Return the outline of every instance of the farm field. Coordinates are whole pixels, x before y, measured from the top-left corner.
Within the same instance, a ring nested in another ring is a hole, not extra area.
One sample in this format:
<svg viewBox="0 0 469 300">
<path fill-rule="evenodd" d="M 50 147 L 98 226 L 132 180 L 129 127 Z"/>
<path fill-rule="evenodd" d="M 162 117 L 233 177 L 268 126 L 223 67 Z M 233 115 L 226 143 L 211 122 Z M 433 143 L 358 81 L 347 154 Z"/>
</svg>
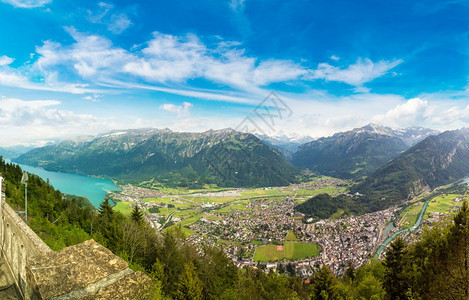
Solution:
<svg viewBox="0 0 469 300">
<path fill-rule="evenodd" d="M 428 205 L 424 214 L 423 219 L 428 219 L 432 217 L 434 212 L 445 213 L 451 211 L 455 206 L 459 206 L 461 204 L 453 200 L 460 196 L 459 194 L 443 194 L 436 197 L 430 201 Z M 423 206 L 423 202 L 417 202 L 405 209 L 401 214 L 402 219 L 399 223 L 402 229 L 410 228 L 414 225 Z"/>
<path fill-rule="evenodd" d="M 459 202 L 453 201 L 457 198 L 461 195 L 455 194 L 445 194 L 436 197 L 430 201 L 428 206 L 424 215 L 424 219 L 427 219 L 431 217 L 434 212 L 438 212 L 443 213 L 450 211 L 454 206 L 459 206 L 462 204 Z"/>
<path fill-rule="evenodd" d="M 125 215 L 130 215 L 132 210 L 131 205 L 134 202 L 128 202 L 120 201 L 116 203 L 117 204 L 113 207 L 113 211 L 114 210 L 118 211 Z"/>
</svg>

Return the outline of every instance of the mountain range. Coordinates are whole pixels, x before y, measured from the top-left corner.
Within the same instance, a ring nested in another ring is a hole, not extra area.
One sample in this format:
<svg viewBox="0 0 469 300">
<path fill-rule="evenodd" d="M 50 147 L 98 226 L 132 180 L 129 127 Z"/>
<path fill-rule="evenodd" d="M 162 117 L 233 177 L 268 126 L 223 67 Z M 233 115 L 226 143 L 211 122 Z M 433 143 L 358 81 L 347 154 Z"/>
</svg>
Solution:
<svg viewBox="0 0 469 300">
<path fill-rule="evenodd" d="M 48 170 L 107 177 L 123 183 L 132 183 L 152 187 L 164 185 L 200 188 L 207 184 L 232 187 L 247 186 L 280 186 L 295 182 L 298 170 L 286 160 L 279 152 L 265 144 L 254 135 L 235 131 L 231 129 L 211 130 L 200 133 L 180 133 L 165 129 L 141 129 L 133 130 L 114 131 L 96 136 L 87 136 L 66 140 L 57 144 L 35 149 L 18 157 L 15 162 L 41 167 Z"/>
<path fill-rule="evenodd" d="M 469 176 L 469 129 L 449 131 L 439 134 L 435 131 L 423 128 L 396 129 L 370 124 L 366 126 L 302 144 L 291 156 L 292 165 L 280 151 L 252 134 L 238 132 L 231 129 L 211 130 L 200 133 L 180 133 L 165 129 L 147 129 L 114 131 L 96 136 L 87 136 L 75 138 L 32 150 L 16 158 L 15 162 L 41 167 L 50 170 L 111 178 L 120 183 L 132 183 L 147 187 L 176 186 L 200 188 L 210 184 L 226 187 L 247 187 L 280 186 L 296 182 L 301 174 L 300 168 L 307 168 L 319 174 L 352 179 L 357 183 L 350 190 L 354 199 L 334 198 L 330 200 L 323 197 L 316 203 L 333 203 L 338 209 L 342 204 L 355 211 L 364 211 L 381 209 L 407 200 L 422 192 Z M 323 215 L 333 210 L 323 209 Z"/>
<path fill-rule="evenodd" d="M 469 176 L 469 129 L 462 129 L 458 130 L 447 131 L 435 136 L 429 136 L 409 149 L 389 161 L 368 176 L 361 182 L 351 187 L 350 192 L 352 196 L 340 195 L 333 198 L 323 195 L 311 198 L 296 208 L 299 212 L 323 218 L 327 217 L 339 209 L 354 213 L 375 211 L 383 209 L 393 205 L 398 205 L 419 195 L 426 191 L 430 191 L 437 187 L 452 183 Z"/>
<path fill-rule="evenodd" d="M 307 136 L 286 136 L 283 132 L 279 132 L 277 135 L 271 136 L 259 134 L 256 134 L 256 136 L 268 145 L 282 153 L 287 159 L 291 159 L 292 154 L 298 151 L 298 147 L 303 144 L 314 140 L 314 138 Z"/>
<path fill-rule="evenodd" d="M 370 124 L 363 127 L 354 129 L 350 131 L 337 133 L 330 137 L 324 137 L 301 145 L 291 158 L 291 162 L 296 166 L 300 168 L 307 168 L 317 173 L 345 179 L 358 179 L 370 174 L 389 160 L 397 156 L 401 153 L 428 136 L 438 134 L 438 132 L 430 129 L 416 127 L 396 130 L 374 124 Z"/>
<path fill-rule="evenodd" d="M 469 175 L 469 129 L 461 129 L 459 130 L 447 131 L 435 136 L 430 136 L 376 170 L 361 183 L 352 188 L 351 192 L 357 192 L 365 195 L 359 200 L 375 209 L 400 203 L 424 192 L 432 190 L 437 187 L 457 181 Z"/>
<path fill-rule="evenodd" d="M 35 148 L 32 146 L 27 146 L 17 145 L 19 146 L 4 147 L 0 147 L 0 156 L 7 159 L 13 159 Z"/>
</svg>

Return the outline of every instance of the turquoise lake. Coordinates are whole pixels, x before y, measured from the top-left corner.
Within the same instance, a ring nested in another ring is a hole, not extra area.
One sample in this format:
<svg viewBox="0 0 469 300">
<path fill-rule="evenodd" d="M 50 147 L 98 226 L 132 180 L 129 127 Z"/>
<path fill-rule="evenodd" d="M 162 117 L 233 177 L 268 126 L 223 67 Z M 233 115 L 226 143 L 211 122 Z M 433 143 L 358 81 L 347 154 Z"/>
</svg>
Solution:
<svg viewBox="0 0 469 300">
<path fill-rule="evenodd" d="M 99 207 L 99 205 L 104 199 L 107 192 L 112 191 L 121 191 L 111 180 L 107 179 L 95 178 L 82 175 L 49 171 L 40 168 L 32 167 L 33 166 L 18 164 L 22 169 L 38 176 L 45 180 L 49 179 L 50 184 L 54 186 L 54 188 L 59 190 L 63 193 L 86 197 L 95 207 Z"/>
</svg>

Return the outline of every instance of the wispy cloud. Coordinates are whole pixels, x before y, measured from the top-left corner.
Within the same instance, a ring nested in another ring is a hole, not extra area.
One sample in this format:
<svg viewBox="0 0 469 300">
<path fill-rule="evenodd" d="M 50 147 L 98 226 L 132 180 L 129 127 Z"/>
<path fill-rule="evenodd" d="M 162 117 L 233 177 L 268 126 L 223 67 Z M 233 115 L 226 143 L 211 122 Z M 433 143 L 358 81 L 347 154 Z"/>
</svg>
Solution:
<svg viewBox="0 0 469 300">
<path fill-rule="evenodd" d="M 156 32 L 144 49 L 134 52 L 113 46 L 111 41 L 101 36 L 82 34 L 72 27 L 65 28 L 75 40 L 74 44 L 66 46 L 48 40 L 42 46 L 37 48 L 37 52 L 40 56 L 36 63 L 37 68 L 44 73 L 52 72 L 61 67 L 77 73 L 81 78 L 104 82 L 114 80 L 132 75 L 149 83 L 167 84 L 172 83 L 183 83 L 191 79 L 200 78 L 225 85 L 232 88 L 248 91 L 258 91 L 259 87 L 272 83 L 296 80 L 307 72 L 303 67 L 289 60 L 270 60 L 262 61 L 256 58 L 246 56 L 243 49 L 236 49 L 236 43 L 221 42 L 210 48 L 201 41 L 197 36 L 190 34 L 180 37 Z"/>
<path fill-rule="evenodd" d="M 323 63 L 319 64 L 317 69 L 311 71 L 311 78 L 316 79 L 323 79 L 327 81 L 332 81 L 343 82 L 353 86 L 360 86 L 386 74 L 390 70 L 403 62 L 401 59 L 390 61 L 381 60 L 376 63 L 367 58 L 364 59 L 360 58 L 355 63 L 344 68 L 333 66 L 327 63 Z"/>
<path fill-rule="evenodd" d="M 46 5 L 52 2 L 52 0 L 1 0 L 2 2 L 10 4 L 16 7 L 23 8 L 30 8 L 41 7 Z"/>
<path fill-rule="evenodd" d="M 98 2 L 98 10 L 94 12 L 90 10 L 87 11 L 88 15 L 88 20 L 93 23 L 106 25 L 109 31 L 115 34 L 120 34 L 130 26 L 132 25 L 132 22 L 128 16 L 128 15 L 123 12 L 114 12 L 114 5 L 110 3 L 102 2 Z"/>
<path fill-rule="evenodd" d="M 88 84 L 83 84 L 63 83 L 56 80 L 50 80 L 46 83 L 40 83 L 32 82 L 26 77 L 20 74 L 15 71 L 9 70 L 4 70 L 0 69 L 0 85 L 15 87 L 32 90 L 48 91 L 57 92 L 62 92 L 74 94 L 96 93 L 100 93 L 104 91 L 88 88 Z M 51 78 L 56 76 L 51 75 Z"/>
<path fill-rule="evenodd" d="M 229 4 L 230 8 L 234 11 L 236 12 L 243 11 L 244 9 L 245 4 L 246 0 L 231 0 Z"/>
<path fill-rule="evenodd" d="M 4 55 L 2 56 L 0 56 L 0 66 L 6 66 L 11 64 L 14 60 L 14 59 Z"/>
<path fill-rule="evenodd" d="M 152 38 L 141 47 L 128 50 L 114 45 L 108 38 L 98 35 L 87 34 L 80 32 L 73 27 L 64 27 L 75 41 L 67 45 L 48 40 L 36 48 L 37 59 L 31 64 L 15 70 L 7 66 L 0 67 L 0 84 L 21 87 L 31 89 L 64 91 L 74 93 L 90 93 L 99 94 L 103 92 L 94 87 L 105 87 L 111 89 L 144 89 L 203 99 L 242 103 L 252 103 L 265 95 L 272 84 L 281 83 L 307 85 L 321 79 L 332 81 L 340 81 L 355 86 L 360 93 L 369 93 L 363 84 L 384 75 L 403 60 L 373 62 L 369 59 L 358 59 L 356 63 L 342 68 L 323 63 L 316 69 L 307 68 L 305 61 L 298 63 L 291 60 L 275 59 L 262 59 L 247 55 L 239 42 L 221 41 L 205 44 L 198 36 L 191 34 L 179 36 L 155 32 Z M 190 84 L 196 78 L 220 87 L 218 90 L 200 90 Z M 29 73 L 43 77 L 43 82 L 31 81 L 27 78 Z M 58 78 L 65 79 L 71 83 L 63 83 Z M 11 58 L 5 58 L 5 64 L 10 62 Z"/>
</svg>

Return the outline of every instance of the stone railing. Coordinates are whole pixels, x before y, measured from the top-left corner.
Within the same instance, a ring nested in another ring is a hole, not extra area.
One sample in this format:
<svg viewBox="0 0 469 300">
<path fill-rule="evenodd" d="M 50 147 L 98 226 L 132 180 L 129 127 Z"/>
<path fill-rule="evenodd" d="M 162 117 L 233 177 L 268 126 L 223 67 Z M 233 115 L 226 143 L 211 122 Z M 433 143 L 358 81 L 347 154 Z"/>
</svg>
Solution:
<svg viewBox="0 0 469 300">
<path fill-rule="evenodd" d="M 151 279 L 142 272 L 133 272 L 126 262 L 93 240 L 89 240 L 80 244 L 68 247 L 59 251 L 52 251 L 31 229 L 5 201 L 4 195 L 0 191 L 0 246 L 2 259 L 15 283 L 21 298 L 26 299 L 134 299 L 149 299 L 151 290 Z"/>
<path fill-rule="evenodd" d="M 32 293 L 31 288 L 26 279 L 26 266 L 28 259 L 39 255 L 43 255 L 53 252 L 31 229 L 5 201 L 2 201 L 0 208 L 0 245 L 2 257 L 8 268 L 17 286 L 19 292 L 23 298 L 29 298 Z"/>
</svg>

